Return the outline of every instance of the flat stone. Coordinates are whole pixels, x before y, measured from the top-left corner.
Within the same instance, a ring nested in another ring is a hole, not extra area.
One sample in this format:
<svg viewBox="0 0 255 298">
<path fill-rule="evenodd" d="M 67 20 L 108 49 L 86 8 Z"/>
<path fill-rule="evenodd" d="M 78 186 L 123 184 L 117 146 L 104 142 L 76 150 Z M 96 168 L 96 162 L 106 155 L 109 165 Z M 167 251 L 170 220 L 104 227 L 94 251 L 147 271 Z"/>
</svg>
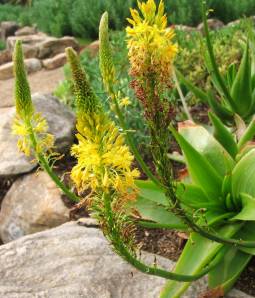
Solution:
<svg viewBox="0 0 255 298">
<path fill-rule="evenodd" d="M 38 56 L 41 60 L 42 59 L 53 57 L 60 53 L 64 53 L 66 47 L 71 47 L 77 50 L 79 49 L 79 45 L 75 39 L 76 38 L 65 36 L 67 37 L 58 38 L 50 37 L 43 41 L 38 45 L 39 49 L 39 53 Z"/>
<path fill-rule="evenodd" d="M 11 78 L 14 76 L 13 71 L 13 67 L 14 63 L 13 62 L 9 62 L 0 66 L 0 80 L 6 80 Z M 28 58 L 30 59 L 25 59 L 24 62 L 28 73 L 33 73 L 42 69 L 42 65 L 40 60 L 35 58 Z"/>
<path fill-rule="evenodd" d="M 37 31 L 35 27 L 26 26 L 21 28 L 15 32 L 15 36 L 33 35 L 37 33 Z"/>
<path fill-rule="evenodd" d="M 37 47 L 37 45 L 48 38 L 46 34 L 39 32 L 37 34 L 31 35 L 16 36 L 12 36 L 7 38 L 6 45 L 7 49 L 11 52 L 13 52 L 15 45 L 15 44 L 17 40 L 21 40 L 23 46 L 28 46 L 32 47 L 33 46 Z"/>
<path fill-rule="evenodd" d="M 61 53 L 51 58 L 49 58 L 42 61 L 43 67 L 48 70 L 50 70 L 58 68 L 66 64 L 67 58 L 65 53 Z"/>
<path fill-rule="evenodd" d="M 103 236 L 101 231 L 95 228 L 90 227 L 88 228 L 80 226 L 75 222 L 70 222 L 56 228 L 31 235 L 26 236 L 4 245 L 0 246 L 0 297 L 11 298 L 29 298 L 36 297 L 65 298 L 69 297 L 76 298 L 82 297 L 91 298 L 158 298 L 161 290 L 166 281 L 161 278 L 148 275 L 142 273 L 133 268 L 112 251 L 109 244 Z M 196 298 L 204 290 L 205 282 L 203 278 L 201 281 L 194 283 L 182 298 Z M 158 266 L 168 269 L 172 268 L 176 264 L 170 261 L 165 258 L 157 256 L 157 262 Z M 152 265 L 154 261 L 154 255 L 146 253 L 142 253 L 142 258 L 148 265 Z M 227 298 L 247 298 L 251 297 L 240 292 L 232 291 Z M 242 296 L 235 295 L 241 293 Z"/>
<path fill-rule="evenodd" d="M 15 22 L 11 21 L 5 21 L 0 23 L 2 24 L 0 25 L 1 29 L 1 38 L 2 40 L 6 40 L 6 38 L 15 34 L 15 32 L 19 29 L 19 25 Z"/>
<path fill-rule="evenodd" d="M 50 95 L 44 95 L 39 93 L 32 96 L 36 111 L 43 113 L 41 114 L 47 119 L 49 126 L 49 132 L 55 136 L 55 142 L 56 150 L 60 152 L 64 152 L 69 149 L 73 141 L 74 136 L 73 132 L 75 125 L 75 116 L 64 104 L 60 103 L 58 99 Z M 12 134 L 11 128 L 15 114 L 15 107 L 8 108 L 4 108 L 0 109 L 0 157 L 1 155 L 0 164 L 0 177 L 7 177 L 29 172 L 37 166 L 37 163 L 31 163 L 31 158 L 26 157 L 23 153 L 19 152 L 17 148 L 17 137 Z"/>
<path fill-rule="evenodd" d="M 15 181 L 4 198 L 1 206 L 0 219 L 0 238 L 5 243 L 12 241 L 26 235 L 34 233 L 58 226 L 68 221 L 69 219 L 69 209 L 64 204 L 61 198 L 61 193 L 47 173 L 41 171 L 28 175 L 22 176 Z"/>
</svg>

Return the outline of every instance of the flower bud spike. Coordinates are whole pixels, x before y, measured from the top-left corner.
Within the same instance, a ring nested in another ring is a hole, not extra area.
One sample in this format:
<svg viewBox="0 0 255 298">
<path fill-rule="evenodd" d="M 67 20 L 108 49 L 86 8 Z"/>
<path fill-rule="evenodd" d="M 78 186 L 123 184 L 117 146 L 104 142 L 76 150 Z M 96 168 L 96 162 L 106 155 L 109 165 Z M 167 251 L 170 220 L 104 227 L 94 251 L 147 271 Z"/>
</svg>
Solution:
<svg viewBox="0 0 255 298">
<path fill-rule="evenodd" d="M 17 114 L 23 119 L 27 118 L 31 118 L 32 115 L 34 110 L 31 98 L 31 94 L 26 72 L 25 68 L 23 52 L 22 48 L 22 44 L 20 40 L 18 40 L 15 45 L 15 48 L 13 56 L 14 66 L 15 86 L 15 90 L 14 94 Z"/>
<path fill-rule="evenodd" d="M 99 111 L 101 108 L 100 104 L 98 99 L 94 93 L 86 77 L 86 75 L 80 64 L 80 62 L 77 53 L 71 48 L 67 48 L 66 51 L 68 61 L 70 65 L 74 82 L 74 85 L 76 97 L 76 103 L 77 111 L 80 116 L 80 114 L 93 113 Z"/>
<path fill-rule="evenodd" d="M 114 84 L 116 81 L 115 74 L 115 70 L 113 60 L 110 43 L 109 41 L 108 20 L 108 13 L 106 12 L 102 15 L 99 27 L 99 37 L 100 45 L 99 49 L 100 69 L 103 80 L 105 90 L 108 92 L 111 97 L 114 96 L 113 90 Z"/>
</svg>

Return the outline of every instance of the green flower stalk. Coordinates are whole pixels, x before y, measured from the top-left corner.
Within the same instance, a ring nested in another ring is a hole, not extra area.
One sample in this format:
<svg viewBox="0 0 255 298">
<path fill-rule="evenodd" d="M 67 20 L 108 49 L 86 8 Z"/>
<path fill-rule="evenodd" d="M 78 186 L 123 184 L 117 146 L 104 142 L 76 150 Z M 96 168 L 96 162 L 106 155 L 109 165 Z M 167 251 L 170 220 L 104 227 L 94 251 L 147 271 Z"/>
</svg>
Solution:
<svg viewBox="0 0 255 298">
<path fill-rule="evenodd" d="M 84 72 L 80 66 L 78 57 L 74 50 L 72 48 L 68 48 L 67 47 L 66 52 L 71 69 L 73 77 L 75 90 L 76 104 L 77 111 L 78 115 L 78 119 L 82 115 L 87 113 L 91 113 L 99 111 L 101 108 L 101 106 L 97 98 L 91 88 L 87 80 L 86 76 Z"/>
<path fill-rule="evenodd" d="M 110 42 L 109 43 L 108 21 L 108 13 L 106 12 L 102 15 L 99 27 L 99 39 L 100 45 L 99 49 L 100 65 L 101 74 L 102 76 L 105 89 L 111 97 L 112 98 L 116 97 L 113 88 L 114 90 L 114 85 L 117 81 L 116 77 L 116 73 L 113 61 Z"/>
<path fill-rule="evenodd" d="M 48 128 L 47 121 L 42 117 L 40 113 L 35 113 L 34 108 L 32 102 L 30 89 L 26 73 L 24 62 L 22 46 L 21 41 L 17 41 L 15 47 L 13 58 L 14 62 L 15 90 L 15 100 L 17 116 L 16 117 L 13 124 L 13 133 L 19 136 L 18 144 L 18 148 L 28 156 L 31 155 L 31 148 L 33 151 L 33 155 L 37 154 L 46 153 L 52 150 L 54 142 L 54 138 L 51 134 L 47 133 Z M 31 137 L 33 133 L 37 133 L 37 139 Z"/>
<path fill-rule="evenodd" d="M 14 93 L 16 108 L 16 116 L 13 123 L 12 129 L 13 133 L 19 137 L 17 145 L 20 151 L 26 155 L 35 157 L 38 161 L 40 165 L 49 175 L 60 189 L 74 202 L 78 202 L 79 198 L 66 187 L 52 170 L 52 166 L 48 163 L 53 156 L 56 160 L 58 154 L 53 151 L 54 147 L 54 136 L 48 132 L 48 125 L 46 119 L 44 119 L 40 113 L 36 113 L 32 102 L 30 89 L 25 68 L 21 41 L 16 41 L 15 48 L 13 57 L 14 63 L 15 89 Z"/>
<path fill-rule="evenodd" d="M 31 118 L 34 112 L 34 110 L 31 97 L 30 87 L 28 82 L 24 63 L 22 45 L 21 41 L 18 40 L 16 43 L 14 52 L 13 56 L 14 66 L 14 76 L 16 77 L 15 84 L 15 97 L 16 111 L 19 116 L 24 119 L 27 118 Z"/>
<path fill-rule="evenodd" d="M 132 135 L 129 131 L 122 112 L 121 107 L 119 103 L 120 99 L 119 97 L 119 93 L 115 85 L 117 81 L 115 77 L 115 71 L 109 38 L 108 21 L 108 14 L 106 11 L 101 18 L 99 29 L 99 34 L 100 46 L 99 51 L 100 67 L 101 75 L 103 79 L 105 91 L 107 92 L 114 106 L 114 110 L 118 118 L 120 125 L 125 133 L 126 140 L 134 155 L 137 161 L 148 178 L 152 180 L 158 186 L 163 187 L 159 180 L 155 177 L 146 164 L 140 154 L 138 150 Z"/>
</svg>

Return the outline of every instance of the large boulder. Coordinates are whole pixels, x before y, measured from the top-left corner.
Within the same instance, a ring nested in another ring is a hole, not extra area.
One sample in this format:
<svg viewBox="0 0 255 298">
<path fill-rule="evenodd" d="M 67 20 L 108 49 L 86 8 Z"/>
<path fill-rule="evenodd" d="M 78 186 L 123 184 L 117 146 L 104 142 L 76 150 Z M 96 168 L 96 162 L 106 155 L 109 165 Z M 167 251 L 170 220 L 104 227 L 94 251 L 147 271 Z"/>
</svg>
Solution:
<svg viewBox="0 0 255 298">
<path fill-rule="evenodd" d="M 70 297 L 75 298 L 81 297 L 92 298 L 132 298 L 136 297 L 143 298 L 155 298 L 159 297 L 160 290 L 165 283 L 164 279 L 144 274 L 139 272 L 124 261 L 114 253 L 100 231 L 93 227 L 84 227 L 80 226 L 75 222 L 70 222 L 56 228 L 24 237 L 4 245 L 0 246 L 0 297 L 11 298 L 19 297 L 20 298 L 40 297 L 57 298 L 66 298 Z M 191 298 L 198 297 L 200 292 L 204 289 L 205 282 L 203 280 L 194 284 L 183 298 Z M 157 264 L 167 269 L 173 268 L 174 263 L 162 257 L 157 257 Z M 247 298 L 251 297 L 235 290 L 230 293 L 229 298 Z M 143 252 L 143 258 L 148 264 L 152 265 L 154 260 L 154 256 Z"/>
<path fill-rule="evenodd" d="M 32 99 L 37 111 L 42 113 L 43 116 L 47 119 L 49 126 L 49 132 L 55 136 L 55 145 L 57 151 L 64 152 L 69 149 L 73 141 L 73 132 L 75 125 L 75 116 L 64 104 L 60 103 L 58 99 L 50 95 L 38 94 L 33 95 Z M 36 162 L 31 163 L 31 158 L 26 157 L 23 153 L 19 152 L 17 148 L 17 137 L 12 134 L 11 128 L 15 114 L 15 107 L 8 108 L 4 108 L 0 109 L 0 157 L 0 177 L 6 177 L 29 172 L 38 165 Z"/>
<path fill-rule="evenodd" d="M 45 230 L 63 224 L 69 220 L 69 209 L 64 204 L 61 198 L 61 191 L 50 178 L 47 173 L 41 171 L 28 175 L 22 176 L 15 181 L 4 198 L 1 206 L 0 217 L 0 237 L 3 242 L 6 243 L 26 235 Z"/>
<path fill-rule="evenodd" d="M 13 51 L 15 44 L 17 40 L 21 40 L 23 45 L 34 46 L 35 46 L 46 39 L 47 39 L 47 35 L 43 33 L 39 32 L 39 33 L 32 35 L 15 36 L 11 36 L 7 38 L 6 45 L 8 50 Z"/>
<path fill-rule="evenodd" d="M 12 36 L 13 36 L 18 29 L 19 29 L 19 25 L 15 22 L 11 21 L 3 21 L 5 22 L 1 22 L 0 29 L 1 27 L 1 38 L 2 40 L 6 40 L 7 37 Z"/>
<path fill-rule="evenodd" d="M 34 58 L 24 59 L 25 66 L 28 73 L 33 73 L 38 71 L 41 70 L 42 66 L 41 61 L 38 59 Z M 0 66 L 0 80 L 6 80 L 11 78 L 14 76 L 13 71 L 13 67 L 14 63 L 13 62 L 9 62 Z"/>
<path fill-rule="evenodd" d="M 62 53 L 58 54 L 52 58 L 49 58 L 42 61 L 43 67 L 48 70 L 52 70 L 58 68 L 62 66 L 66 63 L 67 59 L 66 55 L 65 53 Z"/>
<path fill-rule="evenodd" d="M 30 35 L 21 35 L 8 37 L 6 43 L 8 51 L 12 53 L 14 49 L 15 44 L 17 40 L 22 40 L 23 50 L 25 58 L 36 58 L 38 57 L 39 49 L 38 44 L 47 39 L 47 35 L 43 33 L 39 32 L 38 33 Z"/>
<path fill-rule="evenodd" d="M 77 50 L 79 49 L 79 45 L 75 39 L 76 38 L 65 36 L 67 37 L 58 38 L 50 37 L 43 41 L 38 45 L 39 49 L 39 51 L 38 58 L 43 59 L 56 56 L 57 54 L 65 52 L 65 48 L 67 47 L 71 47 Z"/>
<path fill-rule="evenodd" d="M 35 27 L 26 26 L 24 27 L 23 27 L 19 29 L 15 32 L 15 36 L 33 35 L 37 33 L 37 31 Z"/>
</svg>

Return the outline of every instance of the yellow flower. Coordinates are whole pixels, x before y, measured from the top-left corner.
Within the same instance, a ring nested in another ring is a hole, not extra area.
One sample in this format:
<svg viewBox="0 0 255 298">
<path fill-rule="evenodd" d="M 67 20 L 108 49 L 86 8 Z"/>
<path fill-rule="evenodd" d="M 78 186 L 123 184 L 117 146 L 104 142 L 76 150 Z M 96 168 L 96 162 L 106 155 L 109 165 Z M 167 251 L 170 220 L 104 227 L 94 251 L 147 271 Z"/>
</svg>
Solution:
<svg viewBox="0 0 255 298">
<path fill-rule="evenodd" d="M 47 133 L 48 128 L 47 121 L 42 117 L 40 113 L 36 113 L 31 116 L 30 120 L 31 128 L 27 122 L 17 115 L 12 126 L 12 133 L 20 137 L 17 143 L 18 149 L 26 155 L 29 156 L 31 155 L 31 148 L 33 148 L 31 137 L 31 131 L 35 132 L 36 142 L 36 148 L 34 148 L 37 154 L 45 153 L 53 148 L 54 142 L 54 138 L 52 134 Z"/>
<path fill-rule="evenodd" d="M 125 106 L 123 107 L 130 105 L 131 103 L 130 99 L 128 98 L 130 97 L 124 97 L 126 98 L 122 98 L 120 101 L 120 106 L 122 107 Z"/>
<path fill-rule="evenodd" d="M 179 48 L 177 46 L 173 41 L 175 34 L 173 29 L 167 27 L 167 18 L 164 12 L 164 4 L 161 0 L 158 9 L 157 8 L 154 0 L 149 0 L 145 3 L 138 2 L 138 6 L 142 15 L 135 9 L 130 9 L 131 13 L 132 19 L 127 19 L 132 26 L 127 27 L 126 29 L 128 40 L 129 58 L 131 65 L 131 74 L 134 76 L 144 78 L 155 74 L 154 79 L 158 77 L 161 82 L 167 83 L 171 74 L 173 61 Z"/>
<path fill-rule="evenodd" d="M 115 125 L 107 116 L 102 113 L 98 114 L 94 113 L 95 114 L 85 115 L 81 118 L 78 118 L 77 128 L 78 132 L 77 136 L 79 143 L 73 146 L 71 151 L 72 155 L 76 157 L 78 161 L 77 165 L 72 169 L 71 176 L 77 187 L 80 192 L 90 189 L 96 194 L 101 188 L 105 192 L 115 191 L 120 195 L 128 194 L 131 191 L 135 189 L 134 179 L 139 176 L 138 170 L 131 170 L 131 166 L 133 159 L 133 157 L 128 148 L 124 143 L 124 138 L 118 131 Z"/>
</svg>

